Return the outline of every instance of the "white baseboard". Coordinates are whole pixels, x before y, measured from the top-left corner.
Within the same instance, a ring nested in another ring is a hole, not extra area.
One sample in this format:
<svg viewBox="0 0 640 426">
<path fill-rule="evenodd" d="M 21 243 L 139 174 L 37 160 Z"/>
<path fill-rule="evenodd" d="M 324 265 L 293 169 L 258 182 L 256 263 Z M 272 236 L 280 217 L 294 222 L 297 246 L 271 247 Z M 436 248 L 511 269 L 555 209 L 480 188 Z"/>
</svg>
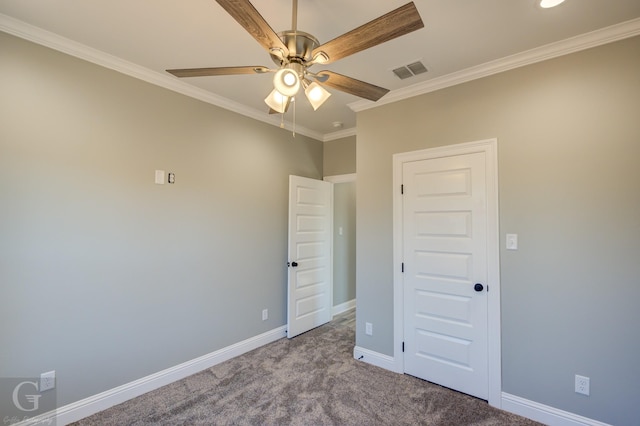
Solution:
<svg viewBox="0 0 640 426">
<path fill-rule="evenodd" d="M 354 358 L 356 359 L 394 372 L 401 373 L 397 368 L 395 361 L 393 357 L 369 350 L 361 347 L 355 346 L 354 349 Z"/>
<path fill-rule="evenodd" d="M 35 425 L 50 424 L 54 421 L 59 425 L 65 425 L 79 420 L 136 397 L 219 364 L 230 359 L 277 340 L 286 336 L 286 325 L 275 329 L 178 365 L 79 401 L 61 407 L 56 410 L 19 423 L 19 425 Z"/>
<path fill-rule="evenodd" d="M 551 426 L 610 426 L 608 424 L 565 411 L 503 392 L 502 395 L 502 409 L 542 423 Z"/>
<path fill-rule="evenodd" d="M 356 305 L 356 299 L 353 299 L 338 305 L 333 306 L 332 310 L 332 314 L 333 316 L 346 312 L 350 310 L 355 309 Z"/>
</svg>

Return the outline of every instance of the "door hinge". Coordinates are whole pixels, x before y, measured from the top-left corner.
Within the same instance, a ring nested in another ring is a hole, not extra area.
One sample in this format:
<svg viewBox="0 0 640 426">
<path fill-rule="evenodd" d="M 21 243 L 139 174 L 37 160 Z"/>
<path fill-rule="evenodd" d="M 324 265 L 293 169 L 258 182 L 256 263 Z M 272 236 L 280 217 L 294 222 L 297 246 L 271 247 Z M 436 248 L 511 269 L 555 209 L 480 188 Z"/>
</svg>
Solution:
<svg viewBox="0 0 640 426">
<path fill-rule="evenodd" d="M 404 194 L 404 186 L 405 185 L 401 184 L 401 194 Z"/>
<path fill-rule="evenodd" d="M 401 272 L 404 273 L 404 263 L 401 263 Z"/>
<path fill-rule="evenodd" d="M 403 340 L 402 345 L 402 352 L 405 352 L 405 343 Z"/>
<path fill-rule="evenodd" d="M 489 285 L 487 285 L 486 287 L 487 293 L 489 290 Z"/>
</svg>

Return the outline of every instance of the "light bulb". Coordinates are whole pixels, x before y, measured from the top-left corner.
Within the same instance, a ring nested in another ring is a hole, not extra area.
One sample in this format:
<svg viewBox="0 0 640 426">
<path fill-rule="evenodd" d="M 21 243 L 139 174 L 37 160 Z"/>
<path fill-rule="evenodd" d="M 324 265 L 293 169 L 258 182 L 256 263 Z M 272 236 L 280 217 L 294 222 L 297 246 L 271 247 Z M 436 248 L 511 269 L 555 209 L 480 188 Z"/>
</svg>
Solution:
<svg viewBox="0 0 640 426">
<path fill-rule="evenodd" d="M 307 98 L 312 106 L 315 111 L 332 95 L 315 81 L 305 87 L 305 94 Z"/>
<path fill-rule="evenodd" d="M 308 94 L 309 95 L 309 99 L 315 101 L 320 100 L 322 97 L 322 91 L 320 87 L 318 86 L 316 86 L 311 89 Z"/>
<path fill-rule="evenodd" d="M 298 91 L 300 87 L 300 80 L 296 72 L 290 69 L 283 68 L 277 71 L 274 77 L 273 81 L 275 89 L 283 95 L 290 97 L 295 95 Z"/>
<path fill-rule="evenodd" d="M 270 108 L 279 113 L 283 113 L 286 112 L 288 105 L 290 101 L 290 98 L 281 94 L 274 88 L 271 93 L 266 97 L 265 102 Z"/>
<path fill-rule="evenodd" d="M 291 86 L 290 87 L 294 85 L 296 81 L 296 78 L 293 72 L 288 72 L 284 74 L 283 79 L 284 82 L 287 86 Z"/>
</svg>

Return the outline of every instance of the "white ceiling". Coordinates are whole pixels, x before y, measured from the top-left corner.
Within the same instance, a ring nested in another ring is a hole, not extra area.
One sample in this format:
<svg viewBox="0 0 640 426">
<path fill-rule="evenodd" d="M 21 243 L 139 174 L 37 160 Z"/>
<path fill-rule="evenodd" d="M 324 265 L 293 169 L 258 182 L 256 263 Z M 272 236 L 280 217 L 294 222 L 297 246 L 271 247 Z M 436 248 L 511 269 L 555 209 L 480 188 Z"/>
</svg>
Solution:
<svg viewBox="0 0 640 426">
<path fill-rule="evenodd" d="M 267 122 L 280 123 L 280 116 L 269 115 L 263 100 L 272 88 L 271 74 L 205 77 L 178 79 L 166 73 L 164 69 L 205 67 L 274 65 L 266 51 L 232 18 L 214 0 L 0 0 L 0 30 L 17 35 Z M 377 103 L 387 102 L 498 71 L 615 39 L 640 34 L 640 0 L 569 0 L 554 9 L 540 9 L 534 0 L 414 0 L 425 24 L 425 28 L 325 66 L 314 66 L 311 71 L 327 69 L 392 90 Z M 298 0 L 298 29 L 312 34 L 323 43 L 405 4 L 409 0 Z M 367 108 L 374 103 L 329 88 L 333 96 L 315 113 L 303 97 L 296 107 L 296 126 L 298 133 L 325 140 L 354 133 L 356 110 Z M 276 32 L 291 28 L 291 0 L 252 0 L 253 4 Z M 398 79 L 390 70 L 417 60 L 422 61 L 430 72 L 405 80 Z M 293 118 L 291 108 L 284 118 L 291 123 Z M 333 122 L 345 123 L 342 129 L 334 127 Z"/>
</svg>

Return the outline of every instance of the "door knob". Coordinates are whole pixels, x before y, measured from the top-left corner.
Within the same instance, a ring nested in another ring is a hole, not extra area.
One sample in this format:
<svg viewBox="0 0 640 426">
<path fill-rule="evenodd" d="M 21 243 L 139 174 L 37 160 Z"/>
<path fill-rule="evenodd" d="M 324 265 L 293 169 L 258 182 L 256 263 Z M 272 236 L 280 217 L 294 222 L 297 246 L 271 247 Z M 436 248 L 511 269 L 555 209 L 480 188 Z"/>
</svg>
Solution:
<svg viewBox="0 0 640 426">
<path fill-rule="evenodd" d="M 476 283 L 474 287 L 474 290 L 478 292 L 482 291 L 484 287 L 483 286 L 482 284 L 478 283 Z"/>
<path fill-rule="evenodd" d="M 291 266 L 293 267 L 297 267 L 298 265 L 298 263 L 294 261 L 292 263 L 291 261 Z"/>
</svg>

